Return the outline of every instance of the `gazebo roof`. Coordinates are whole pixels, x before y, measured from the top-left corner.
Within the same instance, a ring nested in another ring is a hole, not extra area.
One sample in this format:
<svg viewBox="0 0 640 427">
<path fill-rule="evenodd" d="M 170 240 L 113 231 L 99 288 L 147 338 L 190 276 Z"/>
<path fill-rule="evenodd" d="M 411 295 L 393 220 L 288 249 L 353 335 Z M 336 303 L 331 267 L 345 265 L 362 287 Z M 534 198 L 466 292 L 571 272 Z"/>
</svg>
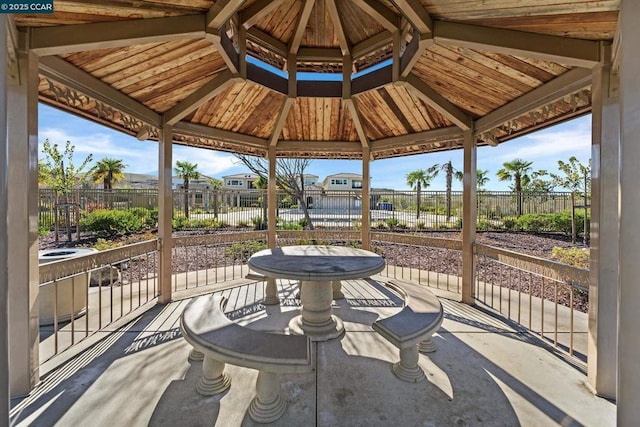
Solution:
<svg viewBox="0 0 640 427">
<path fill-rule="evenodd" d="M 281 157 L 362 158 L 362 146 L 368 146 L 373 159 L 460 148 L 464 131 L 472 129 L 479 145 L 496 144 L 591 111 L 591 69 L 601 62 L 616 30 L 620 0 L 478 0 L 352 0 L 238 1 L 226 0 L 72 1 L 56 0 L 53 15 L 13 15 L 16 30 L 10 50 L 18 48 L 21 30 L 27 30 L 27 45 L 39 58 L 39 100 L 143 139 L 157 139 L 163 125 L 173 125 L 174 143 L 263 156 L 271 145 Z M 311 81 L 301 72 L 313 72 Z"/>
</svg>

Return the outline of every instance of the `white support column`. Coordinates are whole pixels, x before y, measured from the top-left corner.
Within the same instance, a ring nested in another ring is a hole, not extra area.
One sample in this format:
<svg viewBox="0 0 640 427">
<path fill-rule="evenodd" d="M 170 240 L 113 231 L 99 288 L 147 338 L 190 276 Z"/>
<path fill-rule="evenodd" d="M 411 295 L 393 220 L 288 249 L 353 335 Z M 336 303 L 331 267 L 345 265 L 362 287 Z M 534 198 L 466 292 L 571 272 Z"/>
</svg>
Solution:
<svg viewBox="0 0 640 427">
<path fill-rule="evenodd" d="M 7 111 L 9 143 L 9 156 L 8 179 L 11 184 L 8 189 L 9 204 L 7 214 L 7 239 L 11 242 L 11 250 L 8 255 L 9 299 L 11 303 L 9 311 L 10 337 L 10 392 L 12 397 L 27 395 L 39 380 L 39 315 L 38 294 L 39 288 L 38 265 L 38 175 L 37 167 L 38 149 L 38 57 L 21 53 L 18 56 L 18 74 L 14 80 L 8 82 L 8 105 L 12 106 Z"/>
<path fill-rule="evenodd" d="M 640 253 L 640 234 L 638 230 L 638 218 L 640 211 L 640 193 L 637 186 L 640 181 L 640 92 L 640 59 L 637 50 L 640 45 L 640 32 L 637 28 L 640 17 L 640 2 L 633 0 L 623 0 L 620 15 L 620 59 L 620 114 L 621 122 L 620 169 L 620 235 L 619 256 L 620 280 L 618 292 L 618 353 L 617 424 L 621 426 L 630 426 L 637 425 L 640 415 L 640 406 L 637 401 L 640 390 L 640 339 L 638 339 L 638 325 L 640 325 L 640 311 L 638 307 L 640 300 L 640 263 L 638 258 Z"/>
<path fill-rule="evenodd" d="M 362 146 L 362 201 L 361 205 L 362 211 L 361 227 L 362 239 L 362 248 L 366 250 L 370 250 L 370 146 Z"/>
<path fill-rule="evenodd" d="M 603 51 L 604 63 L 594 69 L 592 84 L 592 165 L 590 274 L 589 305 L 588 364 L 588 383 L 595 393 L 606 398 L 616 399 L 617 350 L 617 312 L 619 241 L 618 194 L 618 168 L 620 133 L 620 121 L 617 88 L 617 76 L 611 74 L 610 47 L 605 47 Z"/>
<path fill-rule="evenodd" d="M 268 234 L 268 248 L 276 248 L 276 225 L 277 205 L 276 182 L 276 164 L 277 160 L 276 155 L 276 146 L 269 146 L 268 153 L 268 165 L 269 169 L 268 184 L 268 192 L 267 196 L 268 200 L 267 226 Z"/>
<path fill-rule="evenodd" d="M 162 129 L 159 144 L 159 151 L 158 202 L 159 206 L 158 229 L 158 233 L 160 242 L 159 255 L 159 271 L 158 273 L 160 294 L 159 303 L 166 304 L 172 301 L 171 281 L 172 277 L 171 270 L 171 259 L 173 243 L 172 234 L 172 221 L 173 203 L 172 180 L 172 127 L 165 123 Z"/>
<path fill-rule="evenodd" d="M 0 15 L 0 71 L 0 111 L 0 216 L 3 222 L 0 226 L 0 425 L 9 425 L 9 346 L 8 342 L 9 336 L 8 311 L 8 255 L 7 232 L 8 180 L 8 156 L 7 109 L 7 89 L 6 85 L 7 55 L 7 15 Z"/>
<path fill-rule="evenodd" d="M 463 207 L 462 236 L 462 302 L 468 304 L 473 304 L 475 278 L 474 253 L 474 247 L 476 231 L 477 206 L 476 203 L 477 196 L 476 192 L 477 182 L 477 147 L 474 135 L 473 129 L 463 131 L 464 144 Z"/>
</svg>

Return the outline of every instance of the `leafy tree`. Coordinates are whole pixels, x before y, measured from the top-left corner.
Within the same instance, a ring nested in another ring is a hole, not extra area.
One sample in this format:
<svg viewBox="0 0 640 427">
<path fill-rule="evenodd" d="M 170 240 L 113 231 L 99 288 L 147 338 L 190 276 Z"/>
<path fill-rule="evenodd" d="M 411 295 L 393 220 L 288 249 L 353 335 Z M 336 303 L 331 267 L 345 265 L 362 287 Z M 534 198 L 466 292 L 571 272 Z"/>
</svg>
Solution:
<svg viewBox="0 0 640 427">
<path fill-rule="evenodd" d="M 83 171 L 88 164 L 92 161 L 92 156 L 90 153 L 77 167 L 73 161 L 75 147 L 67 140 L 64 151 L 60 152 L 57 144 L 51 144 L 47 138 L 43 145 L 43 150 L 45 158 L 39 161 L 39 173 L 42 173 L 38 180 L 43 179 L 45 184 L 52 188 L 58 195 L 62 195 L 66 197 L 70 192 L 84 180 Z"/>
<path fill-rule="evenodd" d="M 550 174 L 545 170 L 539 170 L 531 173 L 530 178 L 523 187 L 523 192 L 530 193 L 545 193 L 552 192 L 555 186 L 554 180 L 542 179 Z"/>
<path fill-rule="evenodd" d="M 51 144 L 47 138 L 43 145 L 44 159 L 39 160 L 38 164 L 39 176 L 39 182 L 43 182 L 54 190 L 57 200 L 62 196 L 65 207 L 65 216 L 67 239 L 71 242 L 71 236 L 69 203 L 71 202 L 69 196 L 72 190 L 84 180 L 84 176 L 83 171 L 92 160 L 92 155 L 90 154 L 77 166 L 74 164 L 73 159 L 75 148 L 69 141 L 66 142 L 65 149 L 61 152 L 57 144 Z M 56 232 L 56 243 L 58 237 Z"/>
<path fill-rule="evenodd" d="M 560 187 L 568 189 L 575 195 L 582 193 L 585 210 L 583 229 L 585 242 L 588 238 L 588 222 L 586 212 L 590 190 L 591 178 L 591 159 L 587 165 L 580 163 L 575 156 L 571 156 L 567 162 L 558 161 L 558 167 L 559 171 L 563 172 L 564 176 L 556 174 L 550 174 L 554 181 L 554 183 Z"/>
<path fill-rule="evenodd" d="M 124 178 L 124 174 L 123 172 L 126 167 L 122 160 L 108 157 L 105 157 L 96 163 L 92 169 L 89 172 L 95 184 L 102 183 L 104 190 L 108 191 L 112 190 L 113 185 Z"/>
<path fill-rule="evenodd" d="M 181 178 L 183 179 L 184 199 L 184 207 L 185 217 L 189 219 L 189 184 L 191 180 L 200 178 L 200 174 L 197 170 L 198 165 L 195 163 L 191 163 L 187 161 L 176 161 L 176 166 L 174 169 L 175 173 Z"/>
<path fill-rule="evenodd" d="M 314 227 L 308 211 L 307 201 L 305 196 L 304 177 L 305 171 L 311 163 L 313 159 L 301 158 L 276 158 L 276 186 L 282 190 L 294 200 L 297 200 L 300 207 L 303 211 L 305 218 L 305 228 L 313 231 Z M 266 159 L 242 154 L 234 154 L 238 159 L 255 174 L 268 181 L 268 162 Z"/>
<path fill-rule="evenodd" d="M 427 189 L 433 179 L 437 174 L 439 165 L 432 165 L 432 166 L 425 170 L 419 169 L 411 172 L 406 175 L 407 184 L 411 187 L 416 190 L 416 206 L 417 214 L 416 218 L 419 218 L 420 214 L 420 210 L 421 192 L 423 187 Z"/>
<path fill-rule="evenodd" d="M 513 188 L 516 194 L 517 200 L 517 216 L 522 215 L 522 194 L 523 188 L 531 179 L 530 174 L 532 171 L 531 167 L 534 162 L 528 162 L 522 159 L 517 158 L 509 162 L 505 162 L 502 169 L 498 170 L 497 174 L 499 181 L 514 181 Z"/>
</svg>

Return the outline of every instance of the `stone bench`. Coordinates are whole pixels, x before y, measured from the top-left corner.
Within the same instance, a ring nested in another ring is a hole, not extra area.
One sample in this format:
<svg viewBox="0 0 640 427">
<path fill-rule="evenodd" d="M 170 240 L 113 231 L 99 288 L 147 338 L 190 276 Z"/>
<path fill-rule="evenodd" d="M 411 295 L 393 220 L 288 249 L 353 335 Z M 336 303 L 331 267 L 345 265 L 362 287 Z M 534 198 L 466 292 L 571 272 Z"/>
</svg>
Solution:
<svg viewBox="0 0 640 427">
<path fill-rule="evenodd" d="M 280 373 L 300 373 L 312 371 L 311 354 L 311 341 L 305 336 L 285 335 L 253 330 L 235 323 L 226 317 L 223 310 L 227 300 L 219 295 L 212 294 L 194 298 L 185 308 L 181 316 L 180 328 L 184 338 L 194 349 L 190 355 L 191 360 L 203 358 L 203 374 L 195 387 L 201 395 L 212 395 L 224 392 L 230 387 L 231 380 L 224 370 L 226 363 L 258 370 L 259 374 L 256 382 L 256 395 L 251 402 L 248 412 L 253 420 L 260 423 L 272 422 L 280 418 L 286 409 L 286 403 L 280 390 Z"/>
<path fill-rule="evenodd" d="M 437 350 L 432 340 L 432 335 L 440 326 L 443 320 L 443 311 L 441 303 L 435 295 L 425 287 L 396 280 L 391 280 L 383 284 L 397 293 L 404 299 L 404 306 L 401 311 L 389 317 L 374 322 L 373 329 L 394 345 L 400 349 L 400 361 L 393 365 L 392 370 L 399 379 L 410 382 L 419 382 L 426 378 L 424 373 L 418 365 L 419 352 L 428 353 Z"/>
</svg>

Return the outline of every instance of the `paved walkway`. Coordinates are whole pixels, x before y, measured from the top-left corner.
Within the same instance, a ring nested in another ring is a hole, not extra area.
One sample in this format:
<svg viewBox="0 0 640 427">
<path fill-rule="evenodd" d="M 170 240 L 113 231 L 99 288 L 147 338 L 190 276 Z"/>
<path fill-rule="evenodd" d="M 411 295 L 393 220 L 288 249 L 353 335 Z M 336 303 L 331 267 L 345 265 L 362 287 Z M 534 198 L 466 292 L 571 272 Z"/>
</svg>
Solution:
<svg viewBox="0 0 640 427">
<path fill-rule="evenodd" d="M 562 425 L 615 426 L 615 405 L 592 395 L 585 386 L 586 376 L 578 369 L 508 322 L 489 311 L 477 309 L 442 298 L 446 319 L 434 339 L 439 350 L 427 356 L 420 355 L 420 366 L 427 372 L 428 381 L 415 384 L 402 382 L 393 376 L 390 367 L 398 358 L 398 351 L 371 329 L 371 323 L 400 309 L 401 300 L 383 288 L 359 280 L 344 282 L 343 289 L 347 298 L 334 304 L 335 313 L 345 321 L 346 334 L 340 339 L 313 344 L 316 369 L 314 373 L 285 376 L 282 386 L 289 402 L 287 410 L 276 426 L 463 426 Z M 197 394 L 195 384 L 201 369 L 201 362 L 187 362 L 189 347 L 180 335 L 177 322 L 187 299 L 164 306 L 157 306 L 124 327 L 96 337 L 102 339 L 65 364 L 51 371 L 29 397 L 12 402 L 12 419 L 15 426 L 254 426 L 247 414 L 247 407 L 254 393 L 257 371 L 227 365 L 232 381 L 231 389 L 221 396 L 204 397 Z M 257 329 L 282 331 L 297 312 L 296 287 L 293 282 L 279 281 L 280 306 L 264 307 L 259 301 L 263 293 L 263 283 L 244 285 L 218 291 L 228 295 L 227 314 L 236 321 Z"/>
</svg>

